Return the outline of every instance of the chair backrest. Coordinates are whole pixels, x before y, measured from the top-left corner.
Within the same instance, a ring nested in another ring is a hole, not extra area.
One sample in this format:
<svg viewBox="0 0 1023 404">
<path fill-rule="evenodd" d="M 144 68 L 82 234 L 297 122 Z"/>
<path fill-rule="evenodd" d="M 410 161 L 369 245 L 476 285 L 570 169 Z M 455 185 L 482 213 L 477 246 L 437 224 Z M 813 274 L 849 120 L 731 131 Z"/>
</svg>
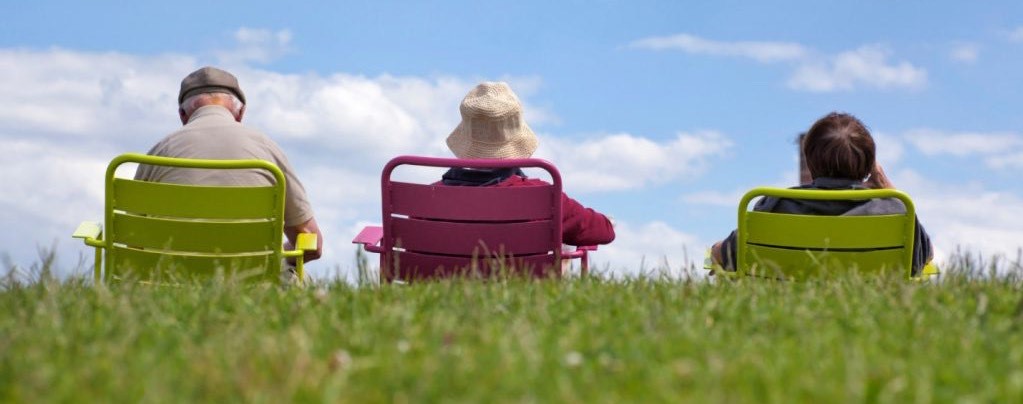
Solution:
<svg viewBox="0 0 1023 404">
<path fill-rule="evenodd" d="M 221 271 L 250 279 L 278 280 L 281 265 L 285 178 L 279 168 L 268 162 L 260 160 L 205 160 L 159 157 L 131 153 L 118 156 L 109 164 L 106 174 L 105 230 L 103 238 L 106 252 L 105 277 L 107 281 L 127 278 L 143 280 L 160 278 L 173 280 L 209 277 Z M 255 169 L 268 171 L 276 184 L 265 186 L 202 186 L 140 181 L 115 177 L 116 168 L 125 163 L 200 169 Z"/>
<path fill-rule="evenodd" d="M 383 226 L 381 273 L 384 280 L 407 280 L 472 274 L 491 275 L 498 271 L 512 270 L 539 276 L 559 274 L 561 247 L 561 199 L 562 185 L 559 172 L 551 163 L 538 159 L 504 159 L 486 160 L 401 156 L 391 160 L 384 168 L 381 179 Z M 448 186 L 437 183 L 424 184 L 394 181 L 391 176 L 396 168 L 402 165 L 450 168 L 456 167 L 481 169 L 490 168 L 536 167 L 547 171 L 553 180 L 551 184 L 515 187 L 500 187 Z"/>
<path fill-rule="evenodd" d="M 760 187 L 747 192 L 741 200 L 738 211 L 738 218 L 736 266 L 739 273 L 755 276 L 790 279 L 801 279 L 833 275 L 840 271 L 854 270 L 868 272 L 888 270 L 903 271 L 910 277 L 912 268 L 915 226 L 915 208 L 909 196 L 902 192 L 890 189 L 862 190 L 821 190 L 787 189 Z M 803 215 L 748 211 L 750 202 L 759 196 L 807 200 L 863 200 L 877 198 L 896 198 L 905 205 L 906 213 L 866 216 L 833 216 Z"/>
</svg>

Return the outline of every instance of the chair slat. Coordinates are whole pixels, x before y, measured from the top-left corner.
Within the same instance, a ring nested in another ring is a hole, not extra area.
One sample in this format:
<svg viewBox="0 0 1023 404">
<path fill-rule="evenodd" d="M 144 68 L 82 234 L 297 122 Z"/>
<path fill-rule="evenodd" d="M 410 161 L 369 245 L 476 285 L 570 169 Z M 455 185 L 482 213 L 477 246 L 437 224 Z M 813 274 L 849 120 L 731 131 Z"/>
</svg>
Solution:
<svg viewBox="0 0 1023 404">
<path fill-rule="evenodd" d="M 396 261 L 394 278 L 406 280 L 411 280 L 435 278 L 445 278 L 455 276 L 480 276 L 485 277 L 503 273 L 506 274 L 529 275 L 544 277 L 553 275 L 560 271 L 560 263 L 555 265 L 553 254 L 549 255 L 528 256 L 501 260 L 495 259 L 479 259 L 474 261 L 470 258 L 419 254 L 410 252 L 395 252 L 392 256 Z"/>
<path fill-rule="evenodd" d="M 177 283 L 183 281 L 208 280 L 218 273 L 251 281 L 275 281 L 279 279 L 281 261 L 270 253 L 258 255 L 232 256 L 226 255 L 169 254 L 114 246 L 109 249 L 106 256 L 108 261 L 114 265 L 108 265 L 105 277 L 107 281 L 128 280 L 144 280 L 158 282 Z"/>
<path fill-rule="evenodd" d="M 904 215 L 850 216 L 822 216 L 800 215 L 760 212 L 748 212 L 746 217 L 749 243 L 777 246 L 822 249 L 839 247 L 843 249 L 870 249 L 898 247 L 905 245 L 905 231 L 906 221 L 911 219 Z"/>
<path fill-rule="evenodd" d="M 274 208 L 278 206 L 274 187 L 220 187 L 187 185 L 139 181 L 113 178 L 114 204 L 113 209 L 140 214 L 188 218 L 225 219 L 249 219 L 273 217 Z"/>
<path fill-rule="evenodd" d="M 756 276 L 775 278 L 793 279 L 797 280 L 832 276 L 847 272 L 854 269 L 865 273 L 870 273 L 885 270 L 904 272 L 901 264 L 894 268 L 892 263 L 900 263 L 905 252 L 905 248 L 856 252 L 826 251 L 817 251 L 784 249 L 751 245 L 746 250 L 747 255 L 744 262 L 756 265 Z"/>
<path fill-rule="evenodd" d="M 553 185 L 514 187 L 458 187 L 397 182 L 390 182 L 390 187 L 392 206 L 390 210 L 393 213 L 417 218 L 474 221 L 506 221 L 551 219 L 554 204 L 560 204 L 560 196 Z"/>
<path fill-rule="evenodd" d="M 393 218 L 391 222 L 392 228 L 389 235 L 396 238 L 394 245 L 414 252 L 454 255 L 469 255 L 476 251 L 481 254 L 501 252 L 512 255 L 531 255 L 551 252 L 551 245 L 558 245 L 559 241 L 553 240 L 550 220 L 542 220 L 529 222 L 500 224 L 433 221 L 402 218 Z"/>
<path fill-rule="evenodd" d="M 112 227 L 107 231 L 107 236 L 115 243 L 142 248 L 184 252 L 215 253 L 271 252 L 275 249 L 274 242 L 279 239 L 277 235 L 281 228 L 277 221 L 205 221 L 185 220 L 139 216 L 115 213 L 113 217 Z"/>
</svg>

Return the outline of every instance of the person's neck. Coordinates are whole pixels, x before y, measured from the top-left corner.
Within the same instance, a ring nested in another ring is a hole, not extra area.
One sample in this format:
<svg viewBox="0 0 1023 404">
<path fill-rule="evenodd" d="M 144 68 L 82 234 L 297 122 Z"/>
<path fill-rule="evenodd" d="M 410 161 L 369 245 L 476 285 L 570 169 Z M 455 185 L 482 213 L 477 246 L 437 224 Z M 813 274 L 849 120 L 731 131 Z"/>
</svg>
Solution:
<svg viewBox="0 0 1023 404">
<path fill-rule="evenodd" d="M 230 109 L 222 105 L 213 103 L 207 103 L 196 108 L 188 117 L 187 122 L 191 122 L 200 116 L 212 114 L 225 114 L 229 116 L 234 120 L 234 116 Z"/>
</svg>

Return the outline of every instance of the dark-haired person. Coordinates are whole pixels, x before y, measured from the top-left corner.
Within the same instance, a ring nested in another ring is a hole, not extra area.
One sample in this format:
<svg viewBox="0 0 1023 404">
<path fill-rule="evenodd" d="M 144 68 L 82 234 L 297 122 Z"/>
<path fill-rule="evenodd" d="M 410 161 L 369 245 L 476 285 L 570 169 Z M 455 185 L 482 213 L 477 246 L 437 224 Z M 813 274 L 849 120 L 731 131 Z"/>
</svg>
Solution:
<svg viewBox="0 0 1023 404">
<path fill-rule="evenodd" d="M 875 144 L 869 131 L 861 121 L 852 115 L 833 112 L 816 121 L 802 139 L 803 154 L 812 179 L 811 183 L 793 187 L 797 189 L 812 189 L 835 190 L 895 188 L 876 161 Z M 763 197 L 754 206 L 754 210 L 780 213 L 822 215 L 879 215 L 905 213 L 907 209 L 899 199 L 887 198 L 852 201 L 839 201 L 799 200 L 769 197 Z M 924 267 L 934 257 L 929 237 L 917 218 L 914 245 L 912 275 L 919 275 Z M 715 262 L 727 270 L 733 271 L 736 253 L 736 233 L 734 230 L 727 238 L 712 247 L 712 256 Z"/>
</svg>

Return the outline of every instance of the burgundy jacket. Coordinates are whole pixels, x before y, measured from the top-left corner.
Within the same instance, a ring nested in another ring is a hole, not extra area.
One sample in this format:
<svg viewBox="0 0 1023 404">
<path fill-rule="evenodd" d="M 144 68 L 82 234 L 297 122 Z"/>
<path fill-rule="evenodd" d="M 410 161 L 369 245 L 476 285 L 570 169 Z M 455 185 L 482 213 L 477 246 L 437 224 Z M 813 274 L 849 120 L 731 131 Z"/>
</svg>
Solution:
<svg viewBox="0 0 1023 404">
<path fill-rule="evenodd" d="M 611 221 L 604 215 L 582 205 L 562 192 L 562 243 L 576 246 L 587 246 L 610 243 L 615 239 L 615 233 Z M 488 186 L 507 187 L 549 185 L 549 183 L 539 179 L 525 177 L 519 170 L 509 171 L 498 170 L 488 173 L 484 170 L 475 170 L 471 171 L 455 168 L 445 173 L 441 183 L 446 185 L 467 186 Z"/>
</svg>

